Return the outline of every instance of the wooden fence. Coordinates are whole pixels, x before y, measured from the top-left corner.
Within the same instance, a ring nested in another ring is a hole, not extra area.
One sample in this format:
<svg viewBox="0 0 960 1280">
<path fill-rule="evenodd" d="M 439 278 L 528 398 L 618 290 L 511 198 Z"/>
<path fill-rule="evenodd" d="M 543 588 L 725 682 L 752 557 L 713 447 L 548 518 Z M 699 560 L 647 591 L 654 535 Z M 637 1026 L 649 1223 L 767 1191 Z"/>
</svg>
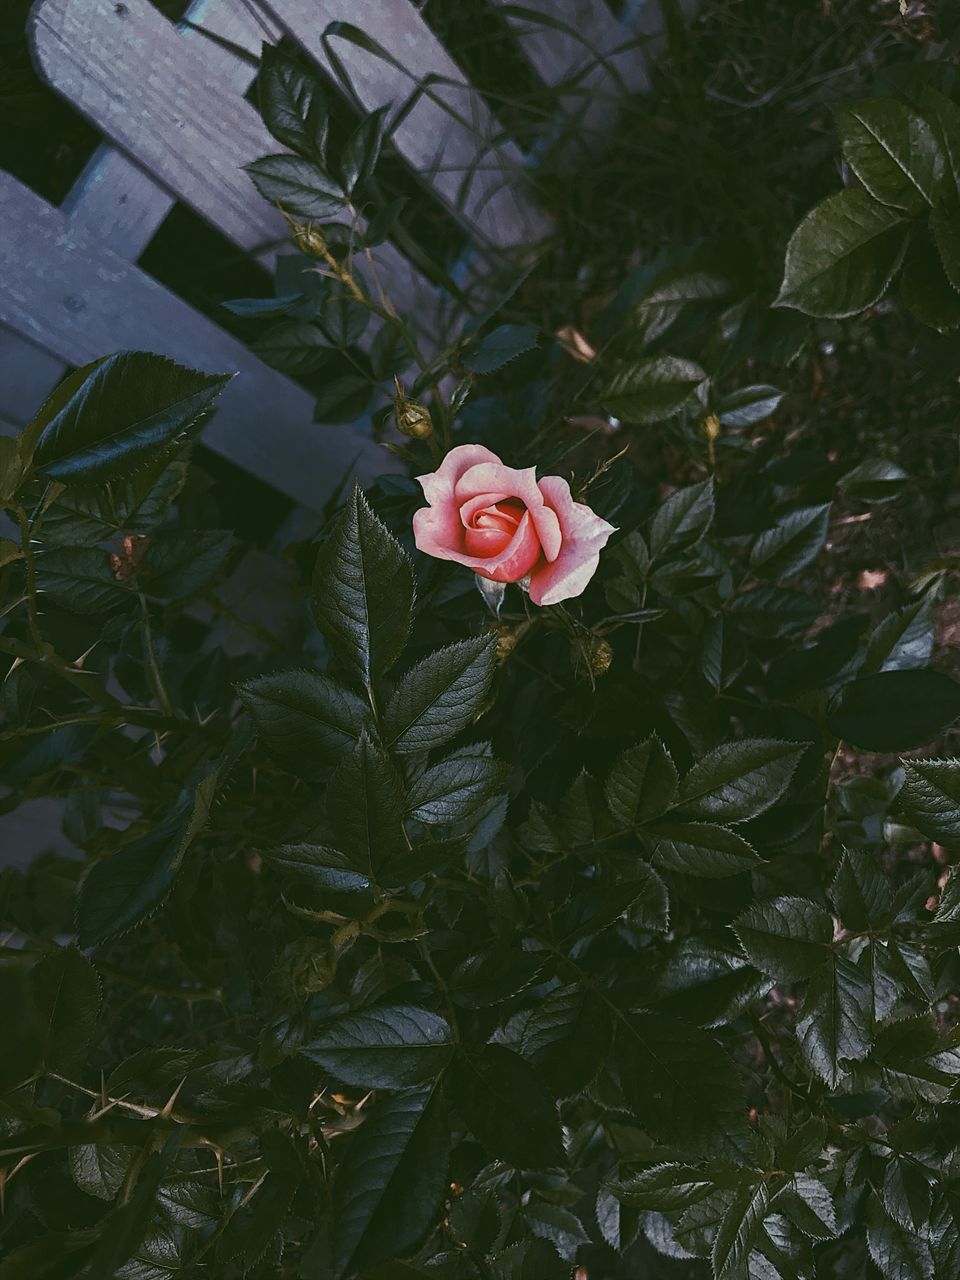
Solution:
<svg viewBox="0 0 960 1280">
<path fill-rule="evenodd" d="M 176 201 L 188 206 L 242 250 L 269 267 L 286 231 L 280 215 L 257 196 L 242 166 L 277 148 L 245 94 L 255 73 L 251 56 L 283 34 L 297 42 L 341 90 L 344 71 L 355 103 L 368 110 L 390 104 L 395 122 L 391 140 L 401 157 L 465 227 L 478 264 L 492 255 L 531 251 L 551 233 L 550 220 L 527 193 L 530 160 L 502 127 L 410 0 L 195 0 L 180 26 L 170 22 L 147 0 L 36 0 L 29 23 L 35 59 L 42 76 L 102 132 L 103 142 L 60 208 L 51 206 L 5 172 L 0 178 L 0 429 L 15 429 L 28 418 L 66 369 L 127 346 L 150 349 L 209 371 L 239 370 L 204 438 L 207 445 L 309 509 L 316 510 L 354 463 L 361 479 L 384 469 L 384 452 L 355 427 L 315 425 L 309 391 L 262 362 L 243 344 L 136 264 Z M 524 7 L 498 3 L 523 55 L 585 131 L 611 127 L 618 95 L 649 87 L 646 54 L 663 23 L 657 0 L 631 1 L 631 28 L 621 25 L 603 0 L 526 0 Z M 375 251 L 389 290 L 422 316 L 437 315 L 442 294 L 389 242 Z M 399 67 L 329 31 L 331 22 L 350 22 L 392 51 Z"/>
</svg>

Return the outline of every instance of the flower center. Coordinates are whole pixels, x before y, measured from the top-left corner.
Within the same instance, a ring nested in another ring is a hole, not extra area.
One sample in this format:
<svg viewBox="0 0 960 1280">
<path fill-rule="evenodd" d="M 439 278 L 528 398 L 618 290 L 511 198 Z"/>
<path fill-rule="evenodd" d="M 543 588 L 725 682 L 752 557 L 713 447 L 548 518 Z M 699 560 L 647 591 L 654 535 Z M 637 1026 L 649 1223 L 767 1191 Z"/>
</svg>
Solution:
<svg viewBox="0 0 960 1280">
<path fill-rule="evenodd" d="M 468 554 L 476 556 L 494 556 L 503 551 L 513 538 L 521 521 L 526 513 L 526 507 L 520 500 L 507 498 L 463 512 L 465 526 L 465 547 Z"/>
</svg>

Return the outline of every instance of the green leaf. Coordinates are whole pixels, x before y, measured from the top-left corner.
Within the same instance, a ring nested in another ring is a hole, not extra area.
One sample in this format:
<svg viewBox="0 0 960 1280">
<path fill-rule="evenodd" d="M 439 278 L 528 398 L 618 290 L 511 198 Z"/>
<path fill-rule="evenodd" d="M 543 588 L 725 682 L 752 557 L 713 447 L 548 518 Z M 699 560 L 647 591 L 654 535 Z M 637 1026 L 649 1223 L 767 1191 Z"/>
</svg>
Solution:
<svg viewBox="0 0 960 1280">
<path fill-rule="evenodd" d="M 960 196 L 960 107 L 948 97 L 926 84 L 920 92 L 920 105 L 927 120 L 936 128 L 939 141 L 945 157 L 945 177 L 944 186 L 948 189 L 943 193 L 947 198 Z"/>
<path fill-rule="evenodd" d="M 776 803 L 787 789 L 800 759 L 806 749 L 806 745 L 772 739 L 743 739 L 720 746 L 707 753 L 684 778 L 680 788 L 677 816 L 683 819 L 707 819 L 723 823 L 739 823 L 755 817 Z"/>
<path fill-rule="evenodd" d="M 234 537 L 230 532 L 219 530 L 163 531 L 151 539 L 145 556 L 135 576 L 137 588 L 150 596 L 162 599 L 184 599 L 202 592 L 222 573 L 236 545 Z"/>
<path fill-rule="evenodd" d="M 960 759 L 916 759 L 903 761 L 904 783 L 897 800 L 898 809 L 909 822 L 928 838 L 948 847 L 960 846 Z"/>
<path fill-rule="evenodd" d="M 960 293 L 944 275 L 944 266 L 940 251 L 927 224 L 918 224 L 912 230 L 900 282 L 900 298 L 909 311 L 922 323 L 942 333 L 953 333 L 960 325 Z"/>
<path fill-rule="evenodd" d="M 776 411 L 784 396 L 784 392 L 770 385 L 750 385 L 728 394 L 720 399 L 717 404 L 717 413 L 721 425 L 738 428 L 753 425 L 767 419 Z"/>
<path fill-rule="evenodd" d="M 352 374 L 345 375 L 324 381 L 315 393 L 314 412 L 314 421 L 324 423 L 352 423 L 363 416 L 369 404 L 375 386 L 368 377 Z"/>
<path fill-rule="evenodd" d="M 229 1219 L 218 1241 L 218 1255 L 222 1262 L 238 1265 L 243 1273 L 247 1273 L 260 1261 L 275 1242 L 279 1242 L 279 1235 L 298 1187 L 297 1176 L 289 1169 L 269 1169 L 255 1196 L 236 1210 Z M 161 1271 L 161 1276 L 166 1280 L 167 1273 Z"/>
<path fill-rule="evenodd" d="M 340 1280 L 386 1259 L 411 1251 L 433 1222 L 438 1205 L 447 1188 L 450 1139 L 448 1124 L 439 1095 L 426 1087 L 405 1091 L 373 1103 L 357 1133 L 341 1140 L 346 1144 L 334 1175 L 332 1193 L 332 1280 Z"/>
<path fill-rule="evenodd" d="M 854 315 L 875 304 L 884 295 L 901 264 L 906 246 L 908 228 L 897 211 L 876 202 L 864 191 L 848 188 L 827 198 L 807 214 L 794 233 L 787 247 L 784 278 L 775 306 L 791 307 L 811 316 L 841 318 Z"/>
<path fill-rule="evenodd" d="M 760 865 L 761 861 L 755 849 L 736 832 L 716 824 L 700 822 L 656 822 L 643 834 L 655 842 L 655 860 L 658 866 L 689 875 L 711 878 L 719 878 L 746 873 Z"/>
<path fill-rule="evenodd" d="M 834 933 L 833 921 L 829 913 L 810 901 L 799 897 L 786 896 L 755 903 L 733 923 L 733 928 L 749 960 L 756 968 L 778 980 L 792 981 L 809 977 L 826 963 Z"/>
<path fill-rule="evenodd" d="M 79 945 L 84 948 L 96 946 L 122 934 L 156 911 L 171 891 L 184 858 L 190 846 L 206 824 L 218 783 L 218 771 L 211 771 L 199 784 L 193 793 L 185 792 L 166 820 L 146 834 L 121 847 L 117 852 L 96 862 L 90 867 L 80 885 L 77 909 Z"/>
<path fill-rule="evenodd" d="M 371 883 L 368 877 L 352 869 L 350 859 L 339 851 L 308 843 L 290 843 L 269 851 L 264 855 L 269 864 L 276 868 L 286 884 L 291 881 L 294 887 L 302 887 L 327 898 L 331 895 L 370 895 Z"/>
<path fill-rule="evenodd" d="M 789 1184 L 774 1200 L 773 1207 L 776 1212 L 783 1214 L 811 1239 L 820 1240 L 833 1238 L 838 1235 L 838 1224 L 835 1206 L 829 1190 L 819 1179 L 802 1173 L 796 1173 Z"/>
<path fill-rule="evenodd" d="M 235 315 L 247 317 L 275 316 L 284 315 L 293 310 L 303 302 L 303 294 L 286 294 L 278 296 L 261 298 L 257 297 L 232 299 L 219 304 L 226 310 Z"/>
<path fill-rule="evenodd" d="M 911 108 L 891 97 L 865 99 L 836 109 L 835 114 L 844 157 L 867 191 L 882 204 L 917 213 L 933 205 L 943 175 L 944 157 L 934 130 L 926 120 Z"/>
<path fill-rule="evenodd" d="M 344 190 L 350 195 L 357 185 L 366 181 L 372 176 L 379 159 L 386 132 L 388 105 L 369 112 L 363 119 L 341 150 L 340 167 L 344 182 Z"/>
<path fill-rule="evenodd" d="M 210 375 L 186 368 L 164 357 L 142 352 L 120 352 L 95 365 L 62 406 L 46 424 L 36 445 L 34 463 L 45 476 L 66 483 L 110 480 L 126 476 L 179 444 L 211 408 L 232 375 Z"/>
<path fill-rule="evenodd" d="M 659 558 L 667 552 L 675 553 L 687 549 L 697 543 L 706 533 L 713 521 L 715 505 L 713 477 L 705 481 L 679 490 L 670 496 L 655 513 L 650 530 L 650 542 L 652 557 Z"/>
<path fill-rule="evenodd" d="M 454 1035 L 445 1020 L 426 1010 L 409 1005 L 383 1005 L 341 1017 L 323 1027 L 320 1034 L 304 1045 L 301 1052 L 341 1084 L 367 1088 L 397 1089 L 421 1083 L 437 1075 L 447 1064 L 454 1048 Z"/>
<path fill-rule="evenodd" d="M 629 423 L 641 425 L 663 421 L 681 410 L 707 378 L 705 370 L 693 361 L 668 355 L 664 355 L 637 362 L 624 368 L 612 378 L 599 398 L 605 411 Z"/>
<path fill-rule="evenodd" d="M 123 1263 L 130 1259 L 143 1240 L 155 1209 L 156 1197 L 164 1173 L 169 1164 L 179 1140 L 179 1134 L 175 1133 L 168 1137 L 162 1151 L 150 1155 L 139 1172 L 135 1188 L 129 1198 L 103 1220 L 95 1252 L 87 1270 L 83 1273 L 86 1280 L 112 1280 Z"/>
<path fill-rule="evenodd" d="M 951 287 L 955 290 L 960 290 L 960 221 L 956 208 L 937 207 L 930 214 L 929 225 L 943 270 Z"/>
<path fill-rule="evenodd" d="M 569 902 L 558 912 L 551 912 L 550 929 L 558 946 L 568 949 L 583 938 L 595 936 L 624 916 L 638 898 L 649 895 L 649 883 L 642 876 L 635 879 L 627 879 L 612 885 L 592 884 L 577 891 Z"/>
<path fill-rule="evenodd" d="M 392 759 L 364 733 L 353 748 L 345 754 L 330 783 L 327 806 L 334 846 L 349 857 L 352 867 L 364 875 L 369 875 L 375 880 L 388 863 L 406 849 L 402 824 L 405 802 L 401 780 Z"/>
<path fill-rule="evenodd" d="M 623 753 L 615 762 L 608 775 L 605 786 L 605 797 L 613 818 L 627 828 L 658 818 L 669 809 L 674 801 L 678 786 L 678 773 L 669 754 L 656 735 L 651 735 L 645 741 Z"/>
<path fill-rule="evenodd" d="M 941 1102 L 950 1096 L 960 1078 L 960 1031 L 955 1027 L 942 1036 L 931 1016 L 918 1016 L 898 1019 L 878 1029 L 870 1061 L 880 1067 L 880 1084 L 895 1096 L 911 1101 Z"/>
<path fill-rule="evenodd" d="M 881 1276 L 897 1280 L 934 1280 L 934 1267 L 929 1245 L 920 1235 L 903 1227 L 888 1215 L 875 1195 L 871 1195 L 868 1200 L 866 1230 L 869 1253 Z"/>
<path fill-rule="evenodd" d="M 548 1094 L 539 1073 L 521 1057 L 500 1045 L 490 1044 L 474 1057 L 463 1057 L 453 1064 L 450 1082 L 454 1104 L 479 1143 L 493 1156 L 519 1169 L 536 1169 L 564 1164 L 564 1155 L 559 1118 L 553 1098 Z"/>
<path fill-rule="evenodd" d="M 266 127 L 277 141 L 293 150 L 316 156 L 322 163 L 324 159 L 329 119 L 324 96 L 318 77 L 307 69 L 299 59 L 292 57 L 280 48 L 263 45 L 258 83 L 260 109 Z"/>
<path fill-rule="evenodd" d="M 678 1016 L 707 1028 L 729 1023 L 755 999 L 769 989 L 771 982 L 746 962 L 740 951 L 697 936 L 692 936 L 670 945 L 670 951 L 655 977 L 653 993 L 659 1012 Z"/>
<path fill-rule="evenodd" d="M 450 823 L 468 821 L 501 787 L 506 773 L 506 766 L 491 757 L 488 751 L 476 748 L 467 748 L 424 770 L 412 783 L 408 795 L 408 810 L 412 816 L 424 823 Z"/>
<path fill-rule="evenodd" d="M 736 1272 L 746 1260 L 761 1234 L 763 1223 L 769 1211 L 769 1194 L 766 1182 L 747 1183 L 736 1191 L 718 1227 L 711 1252 L 711 1259 L 714 1276 L 719 1280 Z"/>
<path fill-rule="evenodd" d="M 569 1097 L 587 1085 L 597 1073 L 608 1051 L 611 1034 L 611 1020 L 607 1007 L 596 993 L 587 988 L 570 986 L 553 990 L 534 1008 L 524 1024 L 520 1047 L 521 1052 L 545 1078 L 552 1091 L 559 1097 Z"/>
<path fill-rule="evenodd" d="M 251 344 L 254 351 L 262 360 L 273 368 L 300 377 L 314 373 L 321 369 L 330 356 L 330 343 L 323 331 L 313 322 L 292 320 L 272 327 L 254 340 Z"/>
<path fill-rule="evenodd" d="M 878 504 L 890 501 L 899 495 L 910 478 L 908 473 L 895 463 L 884 458 L 873 458 L 866 460 L 846 473 L 838 482 L 838 487 L 848 496 L 869 504 Z"/>
<path fill-rule="evenodd" d="M 888 884 L 875 858 L 864 849 L 846 848 L 842 853 L 830 890 L 830 898 L 838 916 L 850 931 L 864 932 L 888 922 L 893 910 L 893 900 Z"/>
<path fill-rule="evenodd" d="M 316 162 L 289 154 L 278 154 L 264 157 L 244 166 L 259 193 L 270 204 L 279 205 L 290 214 L 305 219 L 319 221 L 333 218 L 343 209 L 346 197 L 340 187 Z"/>
<path fill-rule="evenodd" d="M 613 1195 L 623 1204 L 641 1210 L 667 1212 L 685 1208 L 711 1195 L 718 1188 L 710 1166 L 700 1166 L 675 1162 L 665 1162 L 647 1167 L 619 1182 L 609 1184 Z"/>
<path fill-rule="evenodd" d="M 90 961 L 74 947 L 61 947 L 42 956 L 32 970 L 31 978 L 38 1028 L 41 1034 L 43 1061 L 48 1068 L 60 1071 L 69 1069 L 79 1061 L 96 1034 L 101 1004 L 101 985 L 99 976 Z"/>
<path fill-rule="evenodd" d="M 859 673 L 860 677 L 890 670 L 907 670 L 926 666 L 933 652 L 935 627 L 932 603 L 928 596 L 907 605 L 883 618 L 871 636 Z"/>
<path fill-rule="evenodd" d="M 922 1234 L 930 1215 L 932 1197 L 929 1177 L 925 1169 L 914 1161 L 892 1155 L 887 1161 L 882 1187 L 882 1200 L 887 1213 L 906 1231 Z"/>
<path fill-rule="evenodd" d="M 631 904 L 628 915 L 629 922 L 634 928 L 646 931 L 666 933 L 669 927 L 670 906 L 667 888 L 660 876 L 650 867 L 643 863 L 637 863 L 631 870 L 631 879 L 639 883 L 640 889 L 639 895 Z"/>
<path fill-rule="evenodd" d="M 537 1201 L 527 1205 L 523 1212 L 523 1218 L 532 1233 L 539 1238 L 551 1242 L 563 1260 L 571 1264 L 576 1261 L 577 1253 L 581 1246 L 590 1244 L 590 1239 L 581 1222 L 573 1213 L 559 1205 Z"/>
<path fill-rule="evenodd" d="M 120 1190 L 134 1154 L 133 1148 L 101 1144 L 80 1145 L 69 1149 L 68 1156 L 71 1174 L 76 1185 L 85 1193 L 105 1201 L 112 1201 Z"/>
<path fill-rule="evenodd" d="M 495 638 L 484 635 L 436 650 L 404 675 L 386 709 L 384 720 L 384 735 L 386 744 L 399 753 L 406 753 L 431 750 L 446 743 L 475 719 L 486 704 L 495 669 Z"/>
<path fill-rule="evenodd" d="M 372 719 L 368 702 L 323 674 L 307 670 L 296 670 L 259 676 L 237 687 L 239 696 L 254 722 L 260 742 L 278 764 L 301 776 L 312 777 L 319 766 L 337 762 L 362 734 L 372 730 Z"/>
<path fill-rule="evenodd" d="M 376 684 L 400 656 L 409 635 L 414 597 L 413 571 L 408 556 L 370 509 L 359 489 L 355 490 L 318 554 L 313 581 L 313 607 L 317 622 L 343 666 L 365 687 Z"/>
<path fill-rule="evenodd" d="M 891 670 L 860 678 L 843 686 L 828 707 L 827 725 L 833 734 L 866 751 L 891 752 L 922 747 L 934 740 L 960 716 L 960 684 L 940 672 L 927 670 Z"/>
<path fill-rule="evenodd" d="M 819 506 L 795 509 L 780 519 L 774 527 L 759 534 L 751 547 L 749 565 L 755 574 L 780 580 L 788 578 L 815 559 L 823 547 L 827 536 L 831 506 L 827 503 Z"/>
<path fill-rule="evenodd" d="M 659 1015 L 643 1013 L 626 1016 L 616 1024 L 615 1056 L 622 1089 L 638 1123 L 655 1136 L 681 1149 L 741 1159 L 749 1141 L 746 1105 L 737 1071 L 715 1040 L 705 1032 L 679 1020 Z"/>
<path fill-rule="evenodd" d="M 537 347 L 539 329 L 533 324 L 504 324 L 472 343 L 461 358 L 463 365 L 477 374 L 490 374 L 524 353 Z"/>
<path fill-rule="evenodd" d="M 499 946 L 494 949 L 468 956 L 453 972 L 448 981 L 451 997 L 457 1005 L 467 1008 L 489 1007 L 500 1004 L 532 984 L 543 971 L 546 960 L 544 953 L 520 951 L 511 946 Z"/>
<path fill-rule="evenodd" d="M 370 318 L 370 312 L 364 304 L 349 296 L 335 296 L 324 299 L 319 307 L 318 322 L 329 342 L 339 350 L 344 350 L 358 343 L 367 329 Z"/>
<path fill-rule="evenodd" d="M 135 600 L 129 589 L 120 583 L 115 577 L 108 552 L 98 547 L 53 547 L 41 552 L 36 558 L 38 595 L 65 609 L 79 614 L 107 614 Z"/>
<path fill-rule="evenodd" d="M 872 990 L 867 979 L 857 967 L 844 956 L 833 955 L 811 975 L 801 1015 L 797 1023 L 797 1037 L 804 1054 L 812 1069 L 832 1089 L 836 1089 L 845 1074 L 844 1061 L 862 1061 L 871 1049 Z"/>
</svg>

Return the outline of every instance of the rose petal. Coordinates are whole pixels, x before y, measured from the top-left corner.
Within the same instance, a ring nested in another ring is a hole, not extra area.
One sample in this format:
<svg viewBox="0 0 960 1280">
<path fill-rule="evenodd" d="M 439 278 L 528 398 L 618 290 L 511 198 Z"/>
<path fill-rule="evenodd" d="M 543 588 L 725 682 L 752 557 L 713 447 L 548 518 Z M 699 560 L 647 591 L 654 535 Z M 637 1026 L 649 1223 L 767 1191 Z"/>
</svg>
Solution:
<svg viewBox="0 0 960 1280">
<path fill-rule="evenodd" d="M 496 455 L 484 446 L 476 444 L 468 444 L 455 447 L 444 458 L 437 471 L 417 477 L 427 501 L 433 506 L 452 499 L 456 483 L 465 471 L 479 463 L 492 463 L 502 465 Z"/>
<path fill-rule="evenodd" d="M 539 564 L 531 573 L 530 598 L 536 605 L 550 605 L 581 595 L 598 568 L 600 552 L 616 529 L 585 505 L 574 501 L 567 480 L 552 476 L 541 479 L 539 486 L 546 504 L 556 515 L 562 535 L 562 545 L 554 561 Z"/>
<path fill-rule="evenodd" d="M 536 481 L 536 468 L 517 469 L 509 467 L 500 462 L 487 459 L 473 464 L 461 472 L 454 486 L 454 494 L 460 504 L 481 494 L 500 494 L 506 497 L 515 497 L 520 499 L 528 509 L 540 508 L 543 504 L 543 499 Z"/>
<path fill-rule="evenodd" d="M 476 515 L 508 497 L 507 493 L 483 493 L 460 504 L 459 510 L 461 522 L 465 528 L 472 524 Z"/>
<path fill-rule="evenodd" d="M 500 554 L 492 556 L 473 556 L 455 549 L 450 543 L 435 539 L 436 523 L 430 520 L 434 512 L 432 508 L 424 508 L 415 513 L 413 522 L 415 541 L 419 549 L 435 557 L 461 564 L 494 581 L 513 582 L 525 577 L 540 559 L 540 544 L 529 513 L 525 513 L 513 537 Z M 457 518 L 458 536 L 462 537 L 463 531 Z"/>
</svg>

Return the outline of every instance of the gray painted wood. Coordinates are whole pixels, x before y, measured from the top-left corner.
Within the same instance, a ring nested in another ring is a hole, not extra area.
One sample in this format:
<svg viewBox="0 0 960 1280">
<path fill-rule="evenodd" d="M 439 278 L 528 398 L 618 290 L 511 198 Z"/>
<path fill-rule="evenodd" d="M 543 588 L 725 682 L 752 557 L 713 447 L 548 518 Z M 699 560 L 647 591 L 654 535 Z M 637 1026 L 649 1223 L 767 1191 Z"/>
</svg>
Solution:
<svg viewBox="0 0 960 1280">
<path fill-rule="evenodd" d="M 308 392 L 263 364 L 237 340 L 89 234 L 72 228 L 68 217 L 7 175 L 0 173 L 0 203 L 6 215 L 0 226 L 0 322 L 76 366 L 128 345 L 134 333 L 138 347 L 159 352 L 204 370 L 239 373 L 222 397 L 223 408 L 204 433 L 204 444 L 316 512 L 355 461 L 361 481 L 397 467 L 390 455 L 350 427 L 323 426 L 312 423 L 313 398 Z"/>
<path fill-rule="evenodd" d="M 174 203 L 174 196 L 156 181 L 154 176 L 129 156 L 107 143 L 100 146 L 73 188 L 63 206 L 77 226 L 97 230 L 113 249 L 134 260 L 142 253 Z M 239 98 L 245 93 L 254 76 L 255 68 L 247 61 L 192 28 L 198 26 L 256 55 L 263 40 L 274 38 L 277 32 L 264 15 L 255 12 L 242 0 L 195 0 L 185 15 L 186 26 L 181 27 L 179 40 L 199 42 L 198 52 L 212 75 Z"/>
<path fill-rule="evenodd" d="M 417 84 L 438 77 L 430 87 L 433 97 L 421 95 L 393 132 L 393 143 L 411 166 L 463 220 L 475 236 L 498 248 L 529 246 L 543 239 L 552 230 L 550 219 L 532 203 L 522 188 L 524 160 L 517 146 L 508 140 L 484 103 L 409 0 L 255 0 L 335 77 L 323 35 L 332 22 L 349 23 L 371 36 L 393 56 L 402 69 L 341 37 L 331 36 L 331 44 L 349 76 L 352 89 L 366 111 L 392 104 L 395 115 L 415 95 Z"/>
<path fill-rule="evenodd" d="M 128 0 L 120 7 L 111 0 L 38 0 L 32 11 L 30 28 L 36 60 L 46 79 L 65 96 L 166 191 L 196 211 L 242 249 L 256 254 L 269 246 L 288 245 L 288 227 L 279 212 L 260 199 L 242 166 L 278 149 L 253 106 L 241 97 L 233 74 L 225 82 L 209 59 L 215 45 L 196 36 L 188 41 L 146 0 Z M 392 245 L 386 244 L 374 251 L 378 269 L 391 296 L 412 300 L 411 309 L 426 317 L 438 307 L 439 293 Z M 131 235 L 138 235 L 138 227 L 127 222 Z"/>
<path fill-rule="evenodd" d="M 134 261 L 146 247 L 174 203 L 174 198 L 134 161 L 110 145 L 102 143 L 71 190 L 63 206 L 75 226 L 91 230 L 118 252 Z M 51 352 L 47 352 L 7 328 L 0 331 L 0 386 L 3 390 L 1 410 L 8 430 L 25 424 L 66 371 L 67 364 Z M 277 33 L 263 14 L 252 12 L 245 0 L 195 0 L 185 16 L 189 21 L 256 53 L 262 39 L 273 39 Z M 207 40 L 207 58 L 221 76 L 233 82 L 241 95 L 253 77 L 253 69 L 236 55 Z M 185 28 L 182 39 L 204 40 L 203 34 Z"/>
<path fill-rule="evenodd" d="M 20 334 L 0 325 L 0 414 L 10 428 L 19 428 L 30 420 L 49 391 L 60 380 L 66 368 L 65 362 L 57 356 L 29 341 Z M 29 243 L 21 245 L 21 252 L 30 253 Z M 6 234 L 0 225 L 0 241 Z"/>
</svg>

